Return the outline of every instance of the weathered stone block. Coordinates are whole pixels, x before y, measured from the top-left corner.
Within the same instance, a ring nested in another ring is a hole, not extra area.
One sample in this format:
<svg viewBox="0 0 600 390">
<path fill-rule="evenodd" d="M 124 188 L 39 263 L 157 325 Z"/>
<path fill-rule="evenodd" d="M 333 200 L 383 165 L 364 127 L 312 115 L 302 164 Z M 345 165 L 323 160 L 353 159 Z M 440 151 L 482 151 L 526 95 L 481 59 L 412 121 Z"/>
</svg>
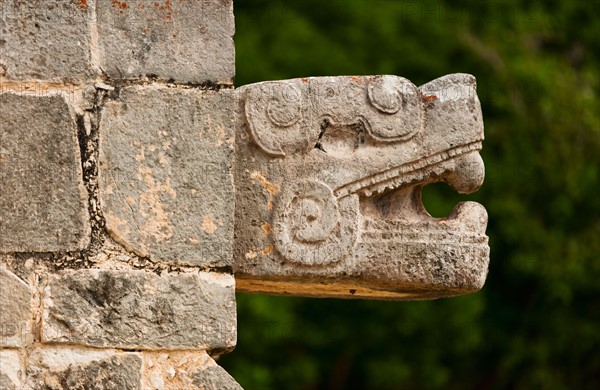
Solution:
<svg viewBox="0 0 600 390">
<path fill-rule="evenodd" d="M 144 365 L 142 389 L 153 390 L 184 389 L 219 390 L 242 390 L 241 386 L 222 368 L 209 356 L 203 352 L 176 352 L 171 351 L 151 353 L 147 352 L 143 354 Z"/>
<path fill-rule="evenodd" d="M 483 286 L 487 272 L 489 250 L 485 233 L 488 215 L 482 206 L 474 202 L 460 203 L 448 218 L 432 218 L 421 204 L 421 189 L 429 183 L 445 181 L 461 193 L 475 192 L 482 183 L 485 171 L 479 152 L 483 139 L 483 122 L 474 77 L 456 73 L 439 79 L 419 88 L 406 79 L 395 76 L 325 77 L 261 83 L 245 86 L 235 91 L 239 99 L 236 162 L 236 233 L 234 270 L 240 291 L 316 296 L 404 299 L 434 298 L 476 291 Z"/>
<path fill-rule="evenodd" d="M 234 62 L 235 56 L 233 40 L 234 28 L 233 7 L 232 0 L 206 1 L 165 1 L 153 2 L 142 0 L 132 1 L 103 1 L 97 3 L 99 46 L 102 68 L 110 77 L 119 79 L 123 78 L 130 79 L 142 76 L 155 76 L 184 83 L 202 83 L 207 81 L 231 83 L 235 70 Z"/>
<path fill-rule="evenodd" d="M 21 347 L 25 346 L 31 342 L 33 338 L 32 322 L 33 316 L 33 293 L 31 287 L 24 282 L 11 272 L 0 267 L 0 346 L 5 347 Z"/>
<path fill-rule="evenodd" d="M 232 349 L 236 341 L 236 325 L 235 290 L 233 276 L 213 273 L 174 273 L 161 276 L 143 271 L 110 271 L 93 269 L 67 272 L 49 277 L 43 306 L 42 331 L 42 342 L 76 343 L 90 346 L 132 349 L 197 349 L 223 352 Z"/>
<path fill-rule="evenodd" d="M 108 229 L 114 238 L 128 249 L 156 261 L 205 267 L 231 266 L 234 204 L 232 171 L 233 155 L 233 91 L 227 90 L 218 92 L 187 89 L 145 87 L 123 89 L 118 100 L 107 103 L 102 114 L 100 141 L 100 198 Z"/>
<path fill-rule="evenodd" d="M 90 28 L 91 12 L 90 7 L 83 1 L 45 0 L 35 0 L 33 1 L 1 1 L 0 6 L 0 75 L 15 80 L 80 81 L 90 78 L 94 78 L 95 72 L 92 67 L 90 46 L 91 38 Z"/>
<path fill-rule="evenodd" d="M 17 350 L 11 350 L 5 349 L 0 351 L 0 389 L 5 390 L 14 390 L 21 389 L 24 378 L 25 371 L 22 363 L 22 358 Z"/>
<path fill-rule="evenodd" d="M 111 350 L 88 350 L 77 347 L 60 348 L 50 347 L 34 350 L 30 355 L 28 361 L 26 389 L 51 389 L 55 390 L 70 389 L 121 389 L 128 390 L 141 389 L 141 379 L 142 359 L 139 353 L 124 353 Z"/>
<path fill-rule="evenodd" d="M 0 252 L 29 252 L 74 250 L 82 248 L 88 244 L 90 231 L 87 209 L 87 194 L 83 184 L 81 162 L 75 121 L 64 98 L 60 95 L 46 96 L 28 96 L 6 93 L 0 95 L 0 207 Z"/>
</svg>

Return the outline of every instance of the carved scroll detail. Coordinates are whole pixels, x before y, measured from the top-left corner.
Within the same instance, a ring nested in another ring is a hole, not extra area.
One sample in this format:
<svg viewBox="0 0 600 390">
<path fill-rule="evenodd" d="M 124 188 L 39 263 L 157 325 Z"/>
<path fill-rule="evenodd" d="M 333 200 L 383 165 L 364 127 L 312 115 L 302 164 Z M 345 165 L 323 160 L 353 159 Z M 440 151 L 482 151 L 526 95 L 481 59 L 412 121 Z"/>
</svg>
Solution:
<svg viewBox="0 0 600 390">
<path fill-rule="evenodd" d="M 369 102 L 379 111 L 385 116 L 396 117 L 394 121 L 384 120 L 381 119 L 369 121 L 371 136 L 381 141 L 394 142 L 404 141 L 409 139 L 417 133 L 423 126 L 423 111 L 424 109 L 420 100 L 420 94 L 417 87 L 409 81 L 403 78 L 395 76 L 377 76 L 370 81 L 368 87 L 368 94 Z"/>
<path fill-rule="evenodd" d="M 245 110 L 249 133 L 255 144 L 259 146 L 264 152 L 272 156 L 281 157 L 291 154 L 308 151 L 313 145 L 319 134 L 319 127 L 309 127 L 307 121 L 307 106 L 305 98 L 306 92 L 301 87 L 292 81 L 280 82 L 263 83 L 247 91 Z"/>
<path fill-rule="evenodd" d="M 245 115 L 249 133 L 255 144 L 271 156 L 283 157 L 292 154 L 308 153 L 318 141 L 322 123 L 326 120 L 333 125 L 342 126 L 362 125 L 372 139 L 378 142 L 394 143 L 407 141 L 423 129 L 424 107 L 419 90 L 414 84 L 404 78 L 396 76 L 363 76 L 336 79 L 335 83 L 328 81 L 332 78 L 312 78 L 260 83 L 246 89 L 245 104 Z"/>
<path fill-rule="evenodd" d="M 338 201 L 329 187 L 322 183 L 311 180 L 304 180 L 292 184 L 284 188 L 275 205 L 273 216 L 275 245 L 278 251 L 288 260 L 306 265 L 325 265 L 338 261 L 349 253 L 357 238 L 358 226 L 358 196 L 352 196 L 346 197 Z"/>
</svg>

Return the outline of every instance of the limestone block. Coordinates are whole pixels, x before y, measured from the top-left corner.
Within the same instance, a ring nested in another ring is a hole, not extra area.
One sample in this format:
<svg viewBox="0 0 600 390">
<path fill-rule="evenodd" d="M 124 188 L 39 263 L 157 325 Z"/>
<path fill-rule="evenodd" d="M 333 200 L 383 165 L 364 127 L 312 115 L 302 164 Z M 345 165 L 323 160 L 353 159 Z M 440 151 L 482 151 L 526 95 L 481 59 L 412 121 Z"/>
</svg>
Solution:
<svg viewBox="0 0 600 390">
<path fill-rule="evenodd" d="M 235 70 L 234 62 L 235 56 L 233 40 L 234 28 L 233 5 L 232 0 L 206 1 L 159 1 L 133 0 L 131 1 L 102 1 L 97 3 L 98 27 L 98 37 L 101 67 L 110 77 L 130 79 L 142 76 L 157 76 L 163 79 L 186 83 L 220 82 L 231 83 Z"/>
<path fill-rule="evenodd" d="M 100 138 L 100 166 L 99 173 L 100 199 L 109 232 L 120 243 L 131 251 L 156 261 L 205 267 L 223 267 L 232 265 L 233 216 L 234 208 L 232 166 L 234 141 L 233 118 L 233 93 L 230 89 L 217 92 L 191 89 L 148 87 L 125 88 L 118 99 L 107 103 L 102 114 Z"/>
<path fill-rule="evenodd" d="M 35 349 L 29 356 L 28 363 L 26 389 L 51 389 L 55 390 L 70 389 L 124 389 L 128 390 L 141 389 L 141 376 L 142 360 L 139 353 L 125 353 L 112 350 L 89 350 L 78 347 L 59 348 L 55 347 Z"/>
<path fill-rule="evenodd" d="M 192 389 L 205 390 L 242 390 L 241 386 L 222 368 L 209 356 L 203 352 L 180 352 L 171 351 L 167 352 L 143 352 L 143 359 L 144 363 L 142 388 L 148 390 Z"/>
<path fill-rule="evenodd" d="M 32 0 L 28 1 L 0 1 L 0 75 L 15 80 L 80 81 L 94 77 L 95 72 L 92 67 L 90 46 L 91 38 L 90 22 L 92 13 L 90 8 L 86 2 L 57 0 Z"/>
<path fill-rule="evenodd" d="M 194 349 L 211 350 L 217 353 L 232 349 L 236 341 L 236 323 L 234 276 L 214 273 L 172 273 L 161 276 L 146 271 L 113 271 L 90 269 L 66 272 L 50 276 L 44 294 L 42 318 L 42 342 L 75 343 L 89 346 L 131 349 Z"/>
<path fill-rule="evenodd" d="M 0 95 L 0 195 L 0 252 L 38 252 L 76 250 L 88 246 L 90 231 L 87 208 L 87 193 L 83 184 L 81 163 L 76 124 L 65 99 L 62 95 L 42 96 L 28 96 L 6 93 Z"/>
<path fill-rule="evenodd" d="M 24 347 L 32 341 L 33 335 L 32 327 L 33 309 L 32 305 L 33 293 L 31 287 L 24 282 L 15 275 L 6 269 L 0 268 L 0 347 Z"/>
<path fill-rule="evenodd" d="M 21 389 L 25 371 L 23 367 L 21 356 L 17 350 L 2 349 L 0 352 L 0 389 L 5 390 L 14 390 Z"/>
<path fill-rule="evenodd" d="M 476 191 L 483 182 L 484 168 L 479 152 L 483 139 L 483 124 L 474 76 L 453 73 L 418 88 L 406 79 L 395 76 L 329 77 L 309 78 L 253 84 L 237 89 L 238 113 L 236 164 L 236 239 L 234 251 L 234 270 L 239 291 L 315 296 L 352 297 L 387 299 L 417 299 L 441 297 L 476 291 L 481 288 L 486 278 L 489 254 L 486 234 L 487 214 L 483 206 L 473 202 L 460 203 L 447 218 L 431 218 L 421 203 L 421 189 L 429 183 L 445 181 L 462 194 Z"/>
</svg>

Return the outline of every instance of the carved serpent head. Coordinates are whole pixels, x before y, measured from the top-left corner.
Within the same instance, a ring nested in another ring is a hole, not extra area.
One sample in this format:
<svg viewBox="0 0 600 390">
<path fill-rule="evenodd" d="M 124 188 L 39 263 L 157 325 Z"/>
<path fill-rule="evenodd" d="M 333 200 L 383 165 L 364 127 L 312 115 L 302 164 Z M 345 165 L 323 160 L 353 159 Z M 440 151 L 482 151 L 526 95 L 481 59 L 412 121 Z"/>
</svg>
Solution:
<svg viewBox="0 0 600 390">
<path fill-rule="evenodd" d="M 480 289 L 485 279 L 489 251 L 485 234 L 487 215 L 483 207 L 473 202 L 460 203 L 448 218 L 433 219 L 423 207 L 420 198 L 423 185 L 443 180 L 462 193 L 475 192 L 483 182 L 484 168 L 479 152 L 483 139 L 483 123 L 474 76 L 453 73 L 418 88 L 407 79 L 396 76 L 320 77 L 252 84 L 238 89 L 238 131 L 235 268 L 239 289 L 247 291 L 276 292 L 323 296 L 354 296 L 399 299 L 412 299 L 456 294 Z"/>
</svg>

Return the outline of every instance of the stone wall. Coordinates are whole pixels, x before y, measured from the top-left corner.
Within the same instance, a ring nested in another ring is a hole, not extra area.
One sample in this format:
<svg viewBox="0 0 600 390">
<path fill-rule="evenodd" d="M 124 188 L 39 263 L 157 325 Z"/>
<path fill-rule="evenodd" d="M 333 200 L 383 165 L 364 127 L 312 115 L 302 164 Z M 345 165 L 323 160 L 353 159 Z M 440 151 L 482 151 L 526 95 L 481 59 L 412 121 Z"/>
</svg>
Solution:
<svg viewBox="0 0 600 390">
<path fill-rule="evenodd" d="M 234 22 L 232 0 L 217 1 L 0 0 L 0 388 L 94 389 L 240 389 L 234 380 L 215 363 L 214 357 L 232 350 L 236 342 L 235 281 L 232 273 L 233 199 Z"/>
</svg>

